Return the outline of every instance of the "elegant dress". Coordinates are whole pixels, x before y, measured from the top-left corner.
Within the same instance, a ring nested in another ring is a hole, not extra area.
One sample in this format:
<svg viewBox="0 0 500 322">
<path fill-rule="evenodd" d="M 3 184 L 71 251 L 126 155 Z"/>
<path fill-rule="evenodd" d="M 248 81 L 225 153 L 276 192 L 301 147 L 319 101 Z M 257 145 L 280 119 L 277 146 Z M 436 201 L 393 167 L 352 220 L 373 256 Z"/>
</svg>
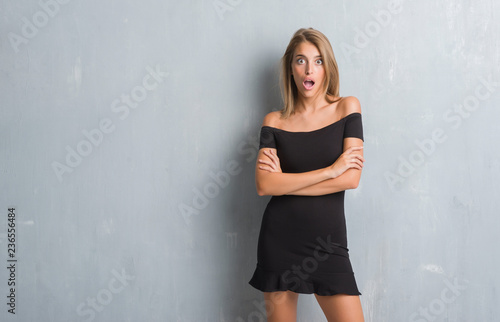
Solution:
<svg viewBox="0 0 500 322">
<path fill-rule="evenodd" d="M 257 249 L 257 265 L 249 284 L 262 292 L 283 291 L 288 290 L 298 293 L 325 295 L 343 294 L 360 295 L 349 258 L 344 208 L 344 191 L 320 196 L 302 196 L 292 195 L 272 196 L 263 215 Z M 260 148 L 276 148 L 282 171 L 286 173 L 298 173 L 319 169 L 333 164 L 343 152 L 343 139 L 349 137 L 363 138 L 362 118 L 360 113 L 351 113 L 338 121 L 319 129 L 307 132 L 292 132 L 268 126 L 262 126 L 260 134 Z"/>
</svg>

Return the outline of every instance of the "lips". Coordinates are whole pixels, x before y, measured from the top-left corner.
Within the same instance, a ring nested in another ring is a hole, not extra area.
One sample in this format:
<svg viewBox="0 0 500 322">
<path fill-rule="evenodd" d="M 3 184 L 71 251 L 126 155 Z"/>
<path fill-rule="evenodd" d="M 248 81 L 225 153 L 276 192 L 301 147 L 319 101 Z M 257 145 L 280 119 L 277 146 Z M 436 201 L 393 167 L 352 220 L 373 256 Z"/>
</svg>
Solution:
<svg viewBox="0 0 500 322">
<path fill-rule="evenodd" d="M 314 86 L 315 83 L 314 80 L 310 79 L 311 78 L 307 78 L 303 81 L 303 85 L 306 90 L 311 90 Z"/>
</svg>

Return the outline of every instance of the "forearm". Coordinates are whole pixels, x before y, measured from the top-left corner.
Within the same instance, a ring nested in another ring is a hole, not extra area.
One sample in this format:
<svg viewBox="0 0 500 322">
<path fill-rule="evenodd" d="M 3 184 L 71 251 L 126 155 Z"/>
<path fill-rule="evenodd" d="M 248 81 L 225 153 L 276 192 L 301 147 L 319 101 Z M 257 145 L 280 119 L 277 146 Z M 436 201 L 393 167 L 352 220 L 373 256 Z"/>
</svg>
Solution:
<svg viewBox="0 0 500 322">
<path fill-rule="evenodd" d="M 268 172 L 260 169 L 256 169 L 257 173 L 256 180 L 257 191 L 260 196 L 269 195 L 281 195 L 290 194 L 295 191 L 299 191 L 309 186 L 317 184 L 331 178 L 331 175 L 328 171 L 328 167 L 301 173 Z"/>
<path fill-rule="evenodd" d="M 324 195 L 357 188 L 361 175 L 361 171 L 356 169 L 350 169 L 341 175 L 335 178 L 330 179 L 298 189 L 294 191 L 287 193 L 289 195 L 316 196 Z"/>
</svg>

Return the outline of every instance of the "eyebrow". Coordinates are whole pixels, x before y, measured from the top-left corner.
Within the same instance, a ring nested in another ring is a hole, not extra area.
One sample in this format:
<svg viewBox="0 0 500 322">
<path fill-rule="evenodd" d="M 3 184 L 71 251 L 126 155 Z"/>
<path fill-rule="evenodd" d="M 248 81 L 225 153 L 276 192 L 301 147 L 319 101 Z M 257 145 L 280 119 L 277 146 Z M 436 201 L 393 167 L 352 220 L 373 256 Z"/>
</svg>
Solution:
<svg viewBox="0 0 500 322">
<path fill-rule="evenodd" d="M 297 54 L 296 57 L 300 57 L 298 56 L 303 57 L 307 57 L 305 55 L 301 54 Z M 320 55 L 318 55 L 313 58 L 316 58 L 321 57 L 319 58 L 323 57 Z"/>
</svg>

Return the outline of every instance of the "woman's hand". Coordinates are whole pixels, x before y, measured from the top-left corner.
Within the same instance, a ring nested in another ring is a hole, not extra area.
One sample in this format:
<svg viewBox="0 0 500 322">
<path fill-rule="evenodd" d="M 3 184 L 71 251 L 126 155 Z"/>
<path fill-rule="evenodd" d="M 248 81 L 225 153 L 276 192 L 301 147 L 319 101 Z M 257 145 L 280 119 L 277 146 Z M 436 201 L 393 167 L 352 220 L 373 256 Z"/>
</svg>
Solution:
<svg viewBox="0 0 500 322">
<path fill-rule="evenodd" d="M 270 161 L 268 161 L 260 159 L 258 160 L 259 164 L 260 162 L 259 169 L 265 170 L 271 172 L 276 172 L 281 173 L 282 171 L 280 166 L 280 162 L 275 149 L 264 149 L 263 153 L 267 156 L 269 157 Z"/>
<path fill-rule="evenodd" d="M 362 155 L 353 153 L 364 148 L 361 146 L 354 146 L 349 148 L 341 154 L 339 158 L 329 168 L 330 173 L 332 178 L 335 178 L 339 176 L 349 169 L 352 168 L 361 170 L 363 163 L 365 160 Z"/>
</svg>

